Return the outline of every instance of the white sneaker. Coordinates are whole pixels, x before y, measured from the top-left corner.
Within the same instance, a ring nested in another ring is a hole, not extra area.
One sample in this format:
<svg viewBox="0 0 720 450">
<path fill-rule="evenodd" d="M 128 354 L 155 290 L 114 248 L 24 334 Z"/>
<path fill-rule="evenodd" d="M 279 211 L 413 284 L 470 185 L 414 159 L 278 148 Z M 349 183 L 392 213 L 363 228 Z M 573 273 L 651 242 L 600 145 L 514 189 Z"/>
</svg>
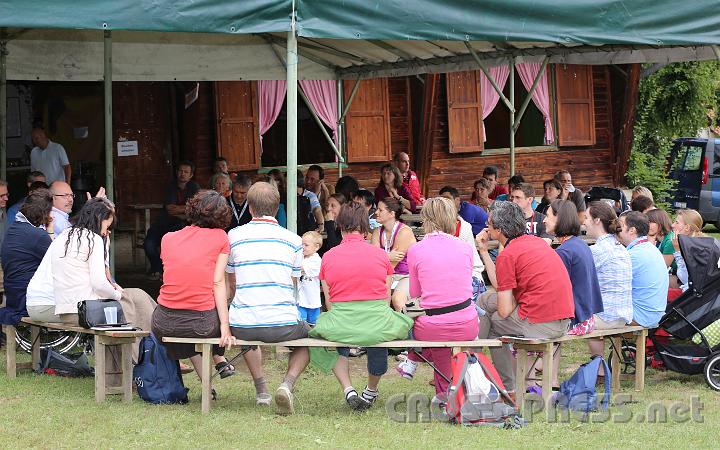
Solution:
<svg viewBox="0 0 720 450">
<path fill-rule="evenodd" d="M 277 409 L 277 413 L 280 415 L 290 415 L 294 414 L 293 395 L 289 388 L 282 383 L 278 388 L 275 394 L 275 401 Z"/>
<path fill-rule="evenodd" d="M 418 364 L 408 359 L 408 360 L 402 362 L 398 365 L 397 370 L 400 375 L 404 378 L 411 380 L 413 379 L 415 371 L 416 371 Z"/>
</svg>

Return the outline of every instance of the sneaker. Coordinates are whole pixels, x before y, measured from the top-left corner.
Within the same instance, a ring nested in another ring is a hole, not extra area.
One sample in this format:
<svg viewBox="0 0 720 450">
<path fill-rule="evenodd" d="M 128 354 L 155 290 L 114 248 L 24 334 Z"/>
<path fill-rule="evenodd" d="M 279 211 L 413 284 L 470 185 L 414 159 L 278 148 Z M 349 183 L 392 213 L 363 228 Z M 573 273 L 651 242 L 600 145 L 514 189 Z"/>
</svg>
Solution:
<svg viewBox="0 0 720 450">
<path fill-rule="evenodd" d="M 272 395 L 268 393 L 264 392 L 260 393 L 256 393 L 256 405 L 259 406 L 268 406 L 271 404 L 272 400 Z"/>
<path fill-rule="evenodd" d="M 356 411 L 362 411 L 368 409 L 371 405 L 371 403 L 362 398 L 354 389 L 346 394 L 346 401 L 350 408 Z"/>
<path fill-rule="evenodd" d="M 368 403 L 368 408 L 378 399 L 379 395 L 379 394 L 378 390 L 374 390 L 368 389 L 370 388 L 366 386 L 361 395 L 361 397 L 364 401 Z"/>
<path fill-rule="evenodd" d="M 410 360 L 407 360 L 402 362 L 397 366 L 397 370 L 400 375 L 404 378 L 411 380 L 413 379 L 414 375 L 418 365 L 414 362 Z"/>
<path fill-rule="evenodd" d="M 289 388 L 285 385 L 281 384 L 277 390 L 275 394 L 275 401 L 277 409 L 277 413 L 280 415 L 290 415 L 294 414 L 293 395 Z"/>
<path fill-rule="evenodd" d="M 407 351 L 403 351 L 395 356 L 395 360 L 399 362 L 403 362 L 407 360 L 408 356 L 408 352 Z"/>
</svg>

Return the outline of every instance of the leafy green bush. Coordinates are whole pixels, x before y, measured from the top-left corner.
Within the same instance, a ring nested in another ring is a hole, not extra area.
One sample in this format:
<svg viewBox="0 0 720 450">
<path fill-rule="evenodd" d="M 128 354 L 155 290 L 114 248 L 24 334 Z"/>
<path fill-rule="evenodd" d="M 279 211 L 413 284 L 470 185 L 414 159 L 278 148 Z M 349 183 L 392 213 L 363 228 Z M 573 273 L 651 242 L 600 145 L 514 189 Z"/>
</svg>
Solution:
<svg viewBox="0 0 720 450">
<path fill-rule="evenodd" d="M 668 160 L 674 137 L 696 137 L 700 129 L 708 126 L 708 111 L 715 110 L 720 102 L 720 64 L 716 61 L 676 63 L 665 66 L 655 73 L 641 80 L 639 90 L 639 97 L 634 130 L 634 137 L 627 174 L 628 186 L 644 185 L 653 192 L 655 198 L 662 204 L 674 187 L 674 181 L 667 178 L 670 168 Z"/>
</svg>

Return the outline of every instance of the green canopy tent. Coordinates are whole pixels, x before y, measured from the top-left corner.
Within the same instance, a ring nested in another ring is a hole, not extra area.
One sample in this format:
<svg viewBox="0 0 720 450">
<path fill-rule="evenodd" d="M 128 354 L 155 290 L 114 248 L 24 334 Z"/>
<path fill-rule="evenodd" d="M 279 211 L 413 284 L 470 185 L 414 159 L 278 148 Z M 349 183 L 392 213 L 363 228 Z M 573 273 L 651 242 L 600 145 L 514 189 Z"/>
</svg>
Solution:
<svg viewBox="0 0 720 450">
<path fill-rule="evenodd" d="M 33 2 L 0 0 L 0 178 L 5 177 L 5 80 L 105 80 L 105 118 L 106 184 L 112 194 L 111 79 L 141 81 L 287 79 L 288 225 L 295 229 L 296 129 L 298 78 L 352 80 L 367 78 L 480 69 L 519 62 L 583 64 L 615 64 L 704 60 L 719 57 L 720 15 L 716 0 L 697 0 L 679 3 L 674 0 L 578 0 L 570 1 L 548 0 L 403 0 L 243 0 L 98 0 L 81 4 L 64 0 L 40 0 Z M 533 92 L 532 88 L 520 108 L 499 92 L 511 116 L 511 171 L 514 159 L 513 135 Z M 339 104 L 340 125 L 352 99 L 351 95 L 346 105 Z"/>
</svg>

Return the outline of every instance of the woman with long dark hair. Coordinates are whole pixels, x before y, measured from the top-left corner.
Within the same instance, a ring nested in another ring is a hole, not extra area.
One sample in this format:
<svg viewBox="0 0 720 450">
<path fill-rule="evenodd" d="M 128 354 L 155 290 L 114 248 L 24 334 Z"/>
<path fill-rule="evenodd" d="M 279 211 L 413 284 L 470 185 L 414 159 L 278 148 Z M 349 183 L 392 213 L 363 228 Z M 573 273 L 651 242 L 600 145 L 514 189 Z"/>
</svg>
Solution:
<svg viewBox="0 0 720 450">
<path fill-rule="evenodd" d="M 50 214 L 52 207 L 52 195 L 48 189 L 37 189 L 29 194 L 9 228 L 2 246 L 2 263 L 4 274 L 4 285 L 6 300 L 6 307 L 0 310 L 0 323 L 14 326 L 27 314 L 26 303 L 26 295 L 28 284 L 36 271 L 51 243 L 52 221 Z"/>
<path fill-rule="evenodd" d="M 76 325 L 78 321 L 77 308 L 78 302 L 96 299 L 109 299 L 120 300 L 123 291 L 121 287 L 109 279 L 105 264 L 108 257 L 108 248 L 107 244 L 111 228 L 115 218 L 115 205 L 106 198 L 96 198 L 89 199 L 75 217 L 73 225 L 62 232 L 50 248 L 52 274 L 54 289 L 55 313 L 63 322 Z"/>
</svg>

